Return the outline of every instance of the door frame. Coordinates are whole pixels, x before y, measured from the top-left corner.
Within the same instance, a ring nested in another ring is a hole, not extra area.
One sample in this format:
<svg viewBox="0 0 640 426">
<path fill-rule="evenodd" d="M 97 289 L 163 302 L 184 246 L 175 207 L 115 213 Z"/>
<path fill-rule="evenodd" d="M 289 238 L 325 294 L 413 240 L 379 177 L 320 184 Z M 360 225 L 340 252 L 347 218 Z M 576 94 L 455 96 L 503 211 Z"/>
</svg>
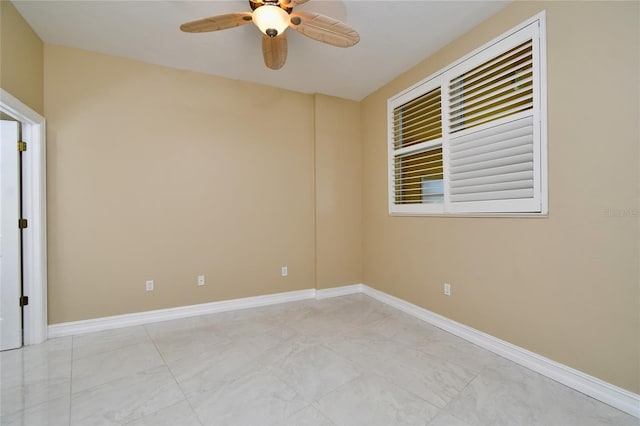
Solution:
<svg viewBox="0 0 640 426">
<path fill-rule="evenodd" d="M 27 150 L 22 153 L 22 204 L 23 217 L 28 220 L 28 227 L 23 230 L 23 294 L 29 297 L 29 304 L 23 307 L 23 328 L 24 332 L 23 345 L 43 343 L 47 338 L 47 253 L 46 230 L 46 136 L 45 118 L 3 89 L 0 89 L 0 111 L 22 123 L 22 140 L 27 141 Z"/>
</svg>

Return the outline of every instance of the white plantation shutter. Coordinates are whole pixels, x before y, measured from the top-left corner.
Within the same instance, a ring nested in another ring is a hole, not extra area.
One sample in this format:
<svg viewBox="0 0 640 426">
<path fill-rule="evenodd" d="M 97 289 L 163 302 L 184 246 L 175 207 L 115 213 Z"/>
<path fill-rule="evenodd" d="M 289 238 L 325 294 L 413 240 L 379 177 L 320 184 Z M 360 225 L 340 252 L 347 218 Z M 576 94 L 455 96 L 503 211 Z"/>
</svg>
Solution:
<svg viewBox="0 0 640 426">
<path fill-rule="evenodd" d="M 440 87 L 430 91 L 413 100 L 395 108 L 393 113 L 394 139 L 394 148 L 398 149 L 441 138 L 442 134 L 442 116 Z"/>
<path fill-rule="evenodd" d="M 435 188 L 430 193 L 428 188 L 434 188 L 426 183 L 430 181 L 443 181 L 443 169 L 442 148 L 438 147 L 434 149 L 429 149 L 405 155 L 397 156 L 395 160 L 395 168 L 396 172 L 394 176 L 395 202 L 398 204 L 418 204 L 438 201 L 443 202 L 443 194 L 440 192 L 435 192 Z"/>
<path fill-rule="evenodd" d="M 449 83 L 449 118 L 450 132 L 453 133 L 523 111 L 533 109 L 533 81 L 532 40 L 528 39 L 523 43 L 456 77 Z"/>
<path fill-rule="evenodd" d="M 536 211 L 539 207 L 534 190 L 534 142 L 533 119 L 529 116 L 450 140 L 450 163 L 449 174 L 450 202 L 454 211 L 492 211 L 500 209 L 507 209 L 514 212 Z M 500 205 L 488 202 L 501 201 Z"/>
<path fill-rule="evenodd" d="M 422 209 L 421 204 L 431 204 L 430 212 L 442 211 L 441 205 L 444 199 L 443 190 L 442 115 L 441 87 L 424 86 L 406 102 L 401 98 L 391 111 L 390 136 L 392 140 L 392 152 L 391 157 L 393 173 L 390 177 L 391 202 L 405 212 L 411 212 Z"/>
<path fill-rule="evenodd" d="M 449 155 L 448 180 L 449 187 L 448 210 L 454 213 L 525 212 L 541 212 L 540 121 L 539 103 L 540 83 L 538 61 L 539 54 L 538 25 L 532 24 L 493 45 L 446 73 L 449 97 L 448 108 L 448 150 Z"/>
<path fill-rule="evenodd" d="M 470 55 L 442 72 L 389 101 L 389 163 L 390 213 L 412 214 L 453 213 L 546 213 L 546 150 L 544 105 L 546 97 L 543 81 L 544 46 L 539 35 L 544 28 L 544 13 L 507 35 Z"/>
</svg>

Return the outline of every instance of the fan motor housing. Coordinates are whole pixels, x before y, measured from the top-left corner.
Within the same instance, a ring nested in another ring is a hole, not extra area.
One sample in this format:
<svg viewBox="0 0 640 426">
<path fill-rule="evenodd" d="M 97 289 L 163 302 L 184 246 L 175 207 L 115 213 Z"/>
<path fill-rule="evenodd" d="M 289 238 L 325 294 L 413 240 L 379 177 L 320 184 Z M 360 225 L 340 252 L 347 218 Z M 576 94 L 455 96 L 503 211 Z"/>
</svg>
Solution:
<svg viewBox="0 0 640 426">
<path fill-rule="evenodd" d="M 283 6 L 279 0 L 277 1 L 271 1 L 267 0 L 263 1 L 257 1 L 249 0 L 250 6 L 252 10 L 256 10 L 257 8 L 262 6 L 265 5 L 273 5 L 277 6 L 286 11 L 289 15 L 292 11 L 294 7 L 289 7 Z"/>
</svg>

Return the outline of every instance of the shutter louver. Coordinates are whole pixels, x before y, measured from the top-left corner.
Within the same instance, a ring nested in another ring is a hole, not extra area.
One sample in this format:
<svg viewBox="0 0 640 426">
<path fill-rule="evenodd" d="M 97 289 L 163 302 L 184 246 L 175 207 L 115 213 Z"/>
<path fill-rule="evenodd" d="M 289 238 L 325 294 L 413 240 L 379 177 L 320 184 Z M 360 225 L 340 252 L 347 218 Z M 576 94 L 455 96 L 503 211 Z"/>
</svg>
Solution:
<svg viewBox="0 0 640 426">
<path fill-rule="evenodd" d="M 398 149 L 441 138 L 442 137 L 441 104 L 441 96 L 440 87 L 427 93 L 409 102 L 394 109 L 393 122 L 394 144 L 394 149 Z"/>
<path fill-rule="evenodd" d="M 451 134 L 457 132 L 524 111 L 533 109 L 533 50 L 532 39 L 521 44 L 451 80 L 449 87 L 450 104 L 449 119 L 449 127 Z"/>
<path fill-rule="evenodd" d="M 450 199 L 451 203 L 462 202 L 519 199 L 534 199 L 534 139 L 533 118 L 529 116 L 518 120 L 452 139 L 450 149 Z"/>
<path fill-rule="evenodd" d="M 393 183 L 395 191 L 395 202 L 398 204 L 416 204 L 425 203 L 442 202 L 443 196 L 441 185 L 437 184 L 443 181 L 443 168 L 442 147 L 402 156 L 395 157 L 395 173 L 393 177 Z M 431 182 L 436 185 L 430 185 Z"/>
</svg>

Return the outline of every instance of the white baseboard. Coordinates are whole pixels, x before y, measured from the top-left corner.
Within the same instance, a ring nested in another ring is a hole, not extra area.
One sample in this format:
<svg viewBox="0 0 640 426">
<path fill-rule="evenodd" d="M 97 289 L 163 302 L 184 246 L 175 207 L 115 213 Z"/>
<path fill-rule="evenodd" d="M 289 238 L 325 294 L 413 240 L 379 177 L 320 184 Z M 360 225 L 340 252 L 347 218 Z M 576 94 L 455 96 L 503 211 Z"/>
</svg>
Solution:
<svg viewBox="0 0 640 426">
<path fill-rule="evenodd" d="M 364 284 L 354 284 L 340 287 L 329 288 L 316 290 L 316 299 L 323 299 L 354 294 L 360 293 L 364 293 Z"/>
<path fill-rule="evenodd" d="M 87 333 L 144 324 L 222 312 L 270 305 L 316 298 L 322 299 L 364 292 L 362 283 L 319 290 L 310 289 L 237 299 L 227 300 L 202 304 L 192 305 L 113 316 L 48 325 L 48 337 L 53 338 Z"/>
<path fill-rule="evenodd" d="M 316 298 L 316 289 L 301 290 L 260 296 L 229 300 L 157 310 L 121 315 L 56 324 L 48 326 L 48 338 L 67 336 L 137 325 L 222 312 L 270 305 Z"/>
<path fill-rule="evenodd" d="M 640 395 L 631 392 L 552 360 L 487 334 L 385 293 L 362 284 L 362 292 L 375 299 L 455 335 L 545 376 L 627 413 L 640 418 Z"/>
<path fill-rule="evenodd" d="M 385 293 L 362 284 L 355 284 L 345 286 L 318 290 L 310 289 L 194 305 L 115 316 L 50 325 L 47 330 L 49 338 L 61 337 L 130 326 L 208 314 L 310 299 L 320 299 L 362 293 L 499 355 L 627 413 L 640 418 L 640 395 L 631 392 L 512 344 Z"/>
</svg>

